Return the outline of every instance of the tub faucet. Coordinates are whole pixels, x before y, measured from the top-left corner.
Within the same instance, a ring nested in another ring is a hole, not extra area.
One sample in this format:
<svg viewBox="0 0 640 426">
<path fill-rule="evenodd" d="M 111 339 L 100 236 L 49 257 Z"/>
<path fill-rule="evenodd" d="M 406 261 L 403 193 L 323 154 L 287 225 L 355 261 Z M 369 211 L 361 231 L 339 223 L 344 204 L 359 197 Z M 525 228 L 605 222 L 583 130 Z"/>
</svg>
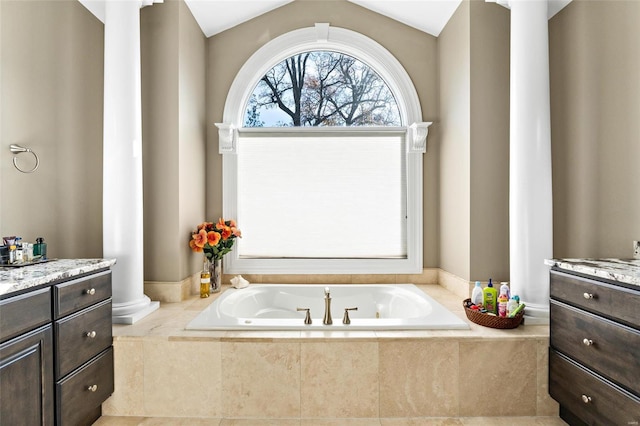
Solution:
<svg viewBox="0 0 640 426">
<path fill-rule="evenodd" d="M 331 299 L 330 294 L 329 287 L 325 287 L 325 299 L 324 297 L 325 305 L 325 311 L 323 319 L 323 324 L 327 325 L 331 325 L 332 323 L 331 310 Z"/>
</svg>

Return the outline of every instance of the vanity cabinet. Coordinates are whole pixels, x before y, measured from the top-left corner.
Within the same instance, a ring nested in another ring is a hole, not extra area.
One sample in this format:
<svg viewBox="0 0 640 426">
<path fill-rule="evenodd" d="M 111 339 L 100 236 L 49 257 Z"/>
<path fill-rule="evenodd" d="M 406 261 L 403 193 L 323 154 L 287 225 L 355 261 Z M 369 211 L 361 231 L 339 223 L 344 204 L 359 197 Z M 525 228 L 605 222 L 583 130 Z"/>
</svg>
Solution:
<svg viewBox="0 0 640 426">
<path fill-rule="evenodd" d="M 54 363 L 56 399 L 56 424 L 61 425 L 91 425 L 101 414 L 101 405 L 114 391 L 111 307 L 111 271 L 104 271 L 93 275 L 53 285 L 53 304 L 55 347 Z"/>
<path fill-rule="evenodd" d="M 0 301 L 0 423 L 8 425 L 54 425 L 53 346 L 53 336 L 51 322 L 51 294 L 48 287 Z"/>
<path fill-rule="evenodd" d="M 60 280 L 28 290 L 9 295 L 0 301 L 0 411 L 0 423 L 10 425 L 91 425 L 101 414 L 101 405 L 114 391 L 111 306 L 111 270 L 102 270 L 72 279 Z"/>
<path fill-rule="evenodd" d="M 572 425 L 640 424 L 640 289 L 624 286 L 614 281 L 571 273 L 554 268 L 551 272 L 550 283 L 550 332 L 549 367 L 549 393 L 560 405 L 560 417 Z"/>
</svg>

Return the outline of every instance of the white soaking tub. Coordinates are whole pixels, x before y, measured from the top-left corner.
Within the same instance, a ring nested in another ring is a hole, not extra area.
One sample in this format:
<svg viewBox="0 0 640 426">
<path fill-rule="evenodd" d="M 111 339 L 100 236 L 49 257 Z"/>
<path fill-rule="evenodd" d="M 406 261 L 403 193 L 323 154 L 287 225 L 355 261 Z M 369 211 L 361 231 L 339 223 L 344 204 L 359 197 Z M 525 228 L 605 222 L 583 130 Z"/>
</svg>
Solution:
<svg viewBox="0 0 640 426">
<path fill-rule="evenodd" d="M 243 289 L 227 289 L 210 305 L 200 313 L 185 327 L 189 330 L 386 330 L 411 329 L 469 329 L 468 324 L 425 293 L 412 284 L 359 284 L 355 285 L 343 284 L 335 285 L 253 284 Z M 325 289 L 330 291 L 333 325 L 322 324 L 325 308 Z M 305 313 L 296 308 L 310 308 L 312 324 L 304 324 Z M 349 312 L 350 324 L 343 324 L 344 309 L 358 307 L 358 310 Z"/>
</svg>

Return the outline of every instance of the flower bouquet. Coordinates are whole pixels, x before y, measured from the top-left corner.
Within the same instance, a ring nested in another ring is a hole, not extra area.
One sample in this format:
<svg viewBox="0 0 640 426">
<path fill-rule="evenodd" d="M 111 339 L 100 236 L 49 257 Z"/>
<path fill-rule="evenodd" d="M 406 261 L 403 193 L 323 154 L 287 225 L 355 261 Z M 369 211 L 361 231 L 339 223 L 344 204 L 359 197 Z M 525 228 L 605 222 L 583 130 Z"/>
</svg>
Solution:
<svg viewBox="0 0 640 426">
<path fill-rule="evenodd" d="M 230 252 L 233 246 L 235 238 L 242 238 L 241 232 L 238 228 L 234 220 L 224 220 L 221 217 L 217 223 L 207 222 L 198 225 L 189 242 L 189 245 L 194 252 L 204 253 L 205 257 L 208 262 L 208 268 L 210 275 L 212 291 L 216 292 L 221 289 L 221 261 L 224 255 Z"/>
</svg>

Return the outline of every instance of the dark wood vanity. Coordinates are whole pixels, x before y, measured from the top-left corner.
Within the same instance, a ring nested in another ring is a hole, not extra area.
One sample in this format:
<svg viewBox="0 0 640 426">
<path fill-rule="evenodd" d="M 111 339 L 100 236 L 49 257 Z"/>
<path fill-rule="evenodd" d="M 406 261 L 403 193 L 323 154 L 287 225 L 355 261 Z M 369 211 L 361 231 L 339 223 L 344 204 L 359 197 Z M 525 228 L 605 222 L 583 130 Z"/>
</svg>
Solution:
<svg viewBox="0 0 640 426">
<path fill-rule="evenodd" d="M 560 417 L 571 425 L 640 425 L 640 287 L 615 280 L 590 275 L 555 267 L 551 270 L 550 285 L 550 338 L 549 361 L 549 393 L 560 405 Z"/>
<path fill-rule="evenodd" d="M 111 309 L 111 270 L 103 267 L 92 271 L 5 293 L 0 296 L 0 416 L 2 425 L 91 425 L 101 414 L 101 404 L 113 393 L 114 384 Z"/>
</svg>

